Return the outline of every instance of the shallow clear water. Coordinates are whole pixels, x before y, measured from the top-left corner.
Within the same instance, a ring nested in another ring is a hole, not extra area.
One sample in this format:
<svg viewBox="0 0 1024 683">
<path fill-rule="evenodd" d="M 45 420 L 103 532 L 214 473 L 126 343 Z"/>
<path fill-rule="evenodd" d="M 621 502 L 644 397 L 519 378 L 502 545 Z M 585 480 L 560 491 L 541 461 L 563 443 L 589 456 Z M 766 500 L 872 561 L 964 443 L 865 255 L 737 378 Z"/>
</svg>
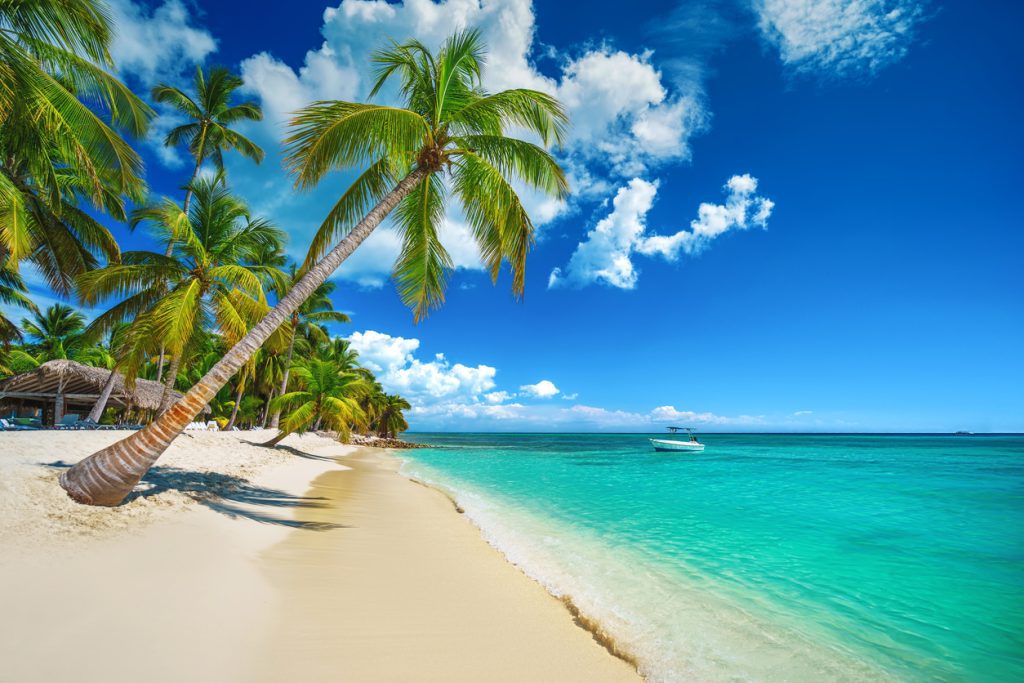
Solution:
<svg viewBox="0 0 1024 683">
<path fill-rule="evenodd" d="M 640 660 L 642 670 L 654 680 L 885 680 L 1024 681 L 1024 436 L 701 435 L 707 451 L 697 456 L 654 453 L 644 435 L 412 434 L 409 439 L 444 447 L 403 452 L 406 472 L 450 490 L 492 543 L 556 594 L 567 596 Z"/>
</svg>

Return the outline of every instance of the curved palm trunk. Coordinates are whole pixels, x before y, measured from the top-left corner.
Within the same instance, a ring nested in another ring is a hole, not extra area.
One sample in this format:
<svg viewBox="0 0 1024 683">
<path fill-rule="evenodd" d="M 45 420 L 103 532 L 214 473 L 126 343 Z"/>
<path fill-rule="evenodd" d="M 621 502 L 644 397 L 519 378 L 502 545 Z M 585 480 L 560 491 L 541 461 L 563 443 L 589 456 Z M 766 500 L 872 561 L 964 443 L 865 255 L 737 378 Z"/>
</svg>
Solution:
<svg viewBox="0 0 1024 683">
<path fill-rule="evenodd" d="M 99 423 L 107 403 L 112 392 L 117 375 L 116 368 L 112 369 L 108 378 L 104 385 L 100 395 L 90 412 L 87 419 L 93 422 Z"/>
<path fill-rule="evenodd" d="M 159 411 L 162 413 L 169 408 L 173 400 L 173 393 L 176 380 L 182 357 L 182 354 L 177 354 L 172 357 L 170 365 L 167 372 L 167 376 L 164 379 L 164 384 Z"/>
<path fill-rule="evenodd" d="M 299 280 L 287 295 L 221 359 L 212 367 L 208 373 L 177 402 L 145 428 L 81 461 L 61 475 L 60 484 L 72 499 L 83 504 L 114 506 L 121 503 L 174 439 L 216 394 L 233 375 L 238 372 L 268 338 L 351 254 L 373 231 L 390 212 L 428 173 L 418 168 L 404 178 L 364 218 L 357 226 Z"/>
<path fill-rule="evenodd" d="M 293 355 L 296 332 L 294 325 L 295 321 L 293 315 L 293 330 L 290 339 L 283 377 L 280 389 L 280 395 L 284 395 L 287 391 L 291 363 Z M 270 428 L 277 429 L 279 425 L 281 410 L 275 410 L 270 423 Z"/>
<path fill-rule="evenodd" d="M 235 425 L 240 405 L 244 392 L 244 383 L 239 382 L 239 387 L 237 391 L 233 408 L 228 422 L 225 426 L 222 431 L 231 431 Z"/>
<path fill-rule="evenodd" d="M 274 447 L 287 436 L 288 436 L 289 432 L 281 431 L 271 439 L 267 441 L 260 444 L 259 445 L 266 447 Z"/>
</svg>

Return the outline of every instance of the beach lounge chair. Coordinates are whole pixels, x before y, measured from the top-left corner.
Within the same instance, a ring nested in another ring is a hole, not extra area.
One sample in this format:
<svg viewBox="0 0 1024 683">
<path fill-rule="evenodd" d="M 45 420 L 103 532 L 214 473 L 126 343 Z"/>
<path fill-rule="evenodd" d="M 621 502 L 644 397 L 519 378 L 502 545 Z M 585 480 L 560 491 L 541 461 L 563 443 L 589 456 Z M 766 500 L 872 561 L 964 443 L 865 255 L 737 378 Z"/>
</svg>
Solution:
<svg viewBox="0 0 1024 683">
<path fill-rule="evenodd" d="M 55 428 L 64 430 L 69 429 L 77 429 L 76 425 L 79 423 L 80 417 L 78 414 L 65 414 L 60 423 L 55 425 Z"/>
</svg>

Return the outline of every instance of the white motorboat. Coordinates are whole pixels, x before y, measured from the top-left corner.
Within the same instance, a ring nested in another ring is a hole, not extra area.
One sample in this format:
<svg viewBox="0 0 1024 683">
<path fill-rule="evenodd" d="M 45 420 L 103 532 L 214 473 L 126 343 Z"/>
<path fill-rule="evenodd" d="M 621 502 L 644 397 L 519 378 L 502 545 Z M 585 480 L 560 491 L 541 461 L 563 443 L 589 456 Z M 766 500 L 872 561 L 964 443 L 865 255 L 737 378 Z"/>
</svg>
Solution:
<svg viewBox="0 0 1024 683">
<path fill-rule="evenodd" d="M 674 435 L 681 430 L 685 430 L 690 437 L 686 441 L 670 439 L 649 439 L 655 451 L 668 452 L 702 452 L 705 448 L 704 444 L 699 443 L 691 428 L 681 427 L 668 427 L 669 431 Z"/>
</svg>

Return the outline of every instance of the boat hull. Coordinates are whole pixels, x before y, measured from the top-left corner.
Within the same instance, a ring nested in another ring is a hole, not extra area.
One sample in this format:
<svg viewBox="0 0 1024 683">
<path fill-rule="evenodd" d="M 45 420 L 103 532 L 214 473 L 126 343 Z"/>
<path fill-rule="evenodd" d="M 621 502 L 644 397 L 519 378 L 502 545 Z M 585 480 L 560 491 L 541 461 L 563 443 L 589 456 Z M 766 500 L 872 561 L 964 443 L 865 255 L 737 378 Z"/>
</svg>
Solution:
<svg viewBox="0 0 1024 683">
<path fill-rule="evenodd" d="M 656 451 L 665 452 L 702 452 L 704 449 L 704 444 L 691 442 L 657 439 L 649 439 L 652 445 Z"/>
</svg>

